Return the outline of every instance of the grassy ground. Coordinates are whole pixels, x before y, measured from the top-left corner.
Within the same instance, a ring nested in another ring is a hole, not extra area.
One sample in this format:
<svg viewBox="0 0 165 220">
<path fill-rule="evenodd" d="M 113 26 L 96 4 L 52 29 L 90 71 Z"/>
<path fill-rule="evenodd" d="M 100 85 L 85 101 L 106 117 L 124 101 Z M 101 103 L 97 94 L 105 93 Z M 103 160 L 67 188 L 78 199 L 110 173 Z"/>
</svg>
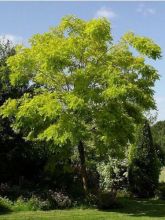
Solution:
<svg viewBox="0 0 165 220">
<path fill-rule="evenodd" d="M 148 200 L 132 200 L 124 199 L 126 200 L 122 200 L 122 204 L 121 208 L 115 210 L 107 211 L 100 211 L 93 209 L 87 209 L 83 210 L 79 209 L 64 210 L 60 210 L 44 212 L 39 211 L 31 212 L 18 212 L 2 214 L 0 216 L 0 220 L 4 219 L 9 220 L 48 220 L 46 219 L 54 220 L 52 219 L 59 220 L 146 220 L 150 219 L 157 220 L 165 220 L 165 201 L 155 200 L 156 201 L 151 200 L 147 201 Z"/>
</svg>

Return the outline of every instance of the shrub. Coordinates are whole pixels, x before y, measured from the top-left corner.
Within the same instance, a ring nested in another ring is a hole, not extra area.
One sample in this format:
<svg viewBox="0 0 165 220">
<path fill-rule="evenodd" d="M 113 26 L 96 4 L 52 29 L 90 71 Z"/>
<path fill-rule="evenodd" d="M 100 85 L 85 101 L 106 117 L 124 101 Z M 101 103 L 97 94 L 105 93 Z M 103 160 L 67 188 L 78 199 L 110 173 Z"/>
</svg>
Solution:
<svg viewBox="0 0 165 220">
<path fill-rule="evenodd" d="M 51 208 L 50 205 L 49 201 L 47 200 L 44 201 L 40 199 L 40 198 L 36 196 L 32 196 L 27 202 L 27 207 L 30 208 L 28 209 L 33 211 L 38 210 L 49 210 Z"/>
<path fill-rule="evenodd" d="M 19 197 L 13 204 L 12 210 L 13 209 L 15 211 L 30 211 L 27 205 L 27 203 L 23 197 Z"/>
<path fill-rule="evenodd" d="M 121 190 L 118 190 L 117 193 L 117 198 L 127 198 L 131 197 L 131 195 L 129 191 L 125 189 Z"/>
<path fill-rule="evenodd" d="M 7 195 L 10 190 L 10 188 L 8 184 L 6 183 L 1 183 L 0 186 L 0 195 L 4 197 L 5 196 Z"/>
<path fill-rule="evenodd" d="M 27 189 L 24 189 L 22 188 L 18 185 L 14 185 L 10 186 L 9 184 L 5 183 L 1 183 L 0 186 L 0 194 L 2 197 L 6 197 L 12 200 L 14 200 L 19 197 L 24 196 L 22 197 L 26 197 L 26 198 L 31 196 L 31 192 Z"/>
<path fill-rule="evenodd" d="M 96 206 L 98 203 L 98 196 L 93 194 L 88 194 L 85 199 L 85 203 L 88 207 L 91 206 L 89 207 L 93 206 Z"/>
<path fill-rule="evenodd" d="M 159 185 L 158 191 L 158 195 L 160 199 L 165 199 L 165 184 L 163 183 Z"/>
<path fill-rule="evenodd" d="M 13 202 L 8 198 L 6 197 L 0 197 L 0 210 L 1 212 L 10 211 L 28 211 L 45 210 L 49 210 L 58 208 L 61 209 L 67 208 L 71 207 L 72 203 L 71 199 L 66 195 L 61 192 L 55 192 L 51 190 L 47 191 L 44 196 L 43 194 L 42 197 L 34 195 L 33 195 L 29 198 L 21 196 L 17 198 L 17 200 Z"/>
<path fill-rule="evenodd" d="M 11 202 L 8 198 L 4 197 L 0 197 L 0 212 L 5 212 L 12 211 L 12 204 L 13 206 L 12 200 Z"/>
<path fill-rule="evenodd" d="M 50 203 L 51 208 L 58 208 L 62 209 L 71 207 L 72 203 L 71 199 L 66 195 L 61 192 L 55 192 L 51 190 L 49 190 L 48 195 L 48 200 Z"/>
<path fill-rule="evenodd" d="M 51 208 L 50 205 L 49 201 L 47 200 L 44 201 L 42 200 L 38 197 L 33 195 L 30 199 L 26 199 L 22 197 L 20 197 L 14 202 L 13 209 L 15 211 L 30 211 L 45 210 L 49 210 Z"/>
<path fill-rule="evenodd" d="M 128 181 L 127 176 L 128 176 L 127 167 L 128 167 L 126 159 L 122 160 L 120 160 L 109 157 L 108 163 L 107 161 L 106 163 L 104 162 L 100 163 L 97 168 L 100 176 L 100 186 L 101 190 L 106 191 L 111 191 L 111 189 L 117 189 L 115 190 L 126 188 L 127 186 Z"/>
<path fill-rule="evenodd" d="M 116 192 L 101 192 L 98 197 L 98 208 L 101 209 L 105 210 L 108 209 L 115 208 L 117 206 L 116 197 Z"/>
</svg>

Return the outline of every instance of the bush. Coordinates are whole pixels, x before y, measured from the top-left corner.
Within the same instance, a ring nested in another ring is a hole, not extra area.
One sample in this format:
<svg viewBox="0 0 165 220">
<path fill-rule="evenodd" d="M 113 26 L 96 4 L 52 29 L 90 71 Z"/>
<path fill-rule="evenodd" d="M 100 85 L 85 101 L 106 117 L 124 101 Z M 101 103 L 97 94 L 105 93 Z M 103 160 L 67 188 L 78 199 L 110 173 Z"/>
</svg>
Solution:
<svg viewBox="0 0 165 220">
<path fill-rule="evenodd" d="M 1 183 L 0 186 L 0 195 L 2 196 L 6 196 L 10 189 L 9 185 L 6 183 Z"/>
<path fill-rule="evenodd" d="M 111 189 L 117 189 L 115 190 L 126 188 L 128 183 L 128 180 L 127 175 L 128 177 L 127 166 L 128 168 L 127 160 L 120 160 L 109 157 L 108 163 L 107 161 L 106 163 L 104 162 L 100 163 L 97 168 L 100 176 L 100 186 L 101 190 L 106 191 L 111 191 Z"/>
<path fill-rule="evenodd" d="M 40 198 L 36 196 L 33 196 L 29 199 L 28 200 L 23 198 L 24 197 L 19 197 L 16 201 L 15 203 L 14 201 L 13 210 L 16 211 L 31 211 L 44 210 L 48 210 L 50 209 L 50 205 L 49 201 L 45 200 L 46 201 L 41 200 Z"/>
<path fill-rule="evenodd" d="M 91 206 L 89 207 L 96 206 L 98 203 L 98 196 L 93 194 L 88 194 L 85 199 L 85 203 L 88 207 Z"/>
<path fill-rule="evenodd" d="M 48 200 L 50 203 L 50 205 L 52 209 L 55 208 L 63 209 L 71 207 L 72 203 L 71 199 L 66 195 L 61 192 L 55 192 L 51 190 L 49 190 L 48 195 Z"/>
<path fill-rule="evenodd" d="M 102 192 L 99 194 L 98 201 L 98 208 L 101 209 L 105 210 L 108 209 L 115 208 L 117 207 L 116 196 L 116 192 Z"/>
<path fill-rule="evenodd" d="M 16 201 L 12 202 L 9 198 L 5 197 L 0 197 L 0 212 L 11 211 L 28 211 L 45 210 L 49 210 L 59 208 L 59 209 L 63 209 L 71 207 L 72 203 L 71 199 L 66 195 L 61 192 L 55 192 L 51 190 L 47 191 L 49 192 L 46 192 L 41 196 L 32 195 L 32 196 L 28 198 L 22 196 L 18 197 Z"/>
<path fill-rule="evenodd" d="M 160 199 L 165 199 L 165 184 L 163 183 L 159 185 L 158 191 L 158 195 Z"/>
<path fill-rule="evenodd" d="M 9 184 L 5 183 L 1 183 L 0 186 L 0 196 L 9 198 L 11 200 L 15 200 L 17 198 L 22 196 L 27 198 L 31 197 L 32 193 L 28 190 L 30 189 L 24 189 L 22 188 L 18 185 L 14 185 L 10 186 Z"/>
<path fill-rule="evenodd" d="M 27 203 L 23 197 L 19 197 L 13 204 L 12 210 L 13 209 L 15 211 L 30 211 L 27 205 Z"/>
<path fill-rule="evenodd" d="M 4 212 L 12 211 L 12 207 L 13 203 L 7 198 L 5 197 L 0 197 L 0 211 L 1 213 Z"/>
<path fill-rule="evenodd" d="M 38 210 L 49 210 L 51 208 L 50 204 L 51 203 L 47 200 L 44 201 L 39 198 L 35 196 L 33 196 L 27 201 L 27 205 L 30 211 L 31 210 L 33 211 Z"/>
<path fill-rule="evenodd" d="M 117 198 L 127 198 L 131 197 L 131 195 L 129 191 L 127 190 L 118 190 L 117 193 Z"/>
</svg>

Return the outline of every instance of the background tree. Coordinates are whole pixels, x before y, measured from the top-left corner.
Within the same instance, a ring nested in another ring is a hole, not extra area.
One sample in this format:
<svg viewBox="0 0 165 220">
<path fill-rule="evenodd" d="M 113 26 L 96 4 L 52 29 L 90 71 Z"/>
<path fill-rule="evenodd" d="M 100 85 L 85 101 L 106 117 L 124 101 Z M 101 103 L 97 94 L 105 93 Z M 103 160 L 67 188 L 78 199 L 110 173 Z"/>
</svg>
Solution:
<svg viewBox="0 0 165 220">
<path fill-rule="evenodd" d="M 23 176 L 26 178 L 31 179 L 37 176 L 41 167 L 46 158 L 43 146 L 39 151 L 39 146 L 35 145 L 37 143 L 27 142 L 23 139 L 22 134 L 16 134 L 10 126 L 12 122 L 9 118 L 4 118 L 0 117 L 0 182 L 9 182 L 12 184 L 19 184 L 19 179 Z M 12 56 L 16 53 L 14 45 L 9 40 L 5 39 L 0 40 L 0 106 L 9 98 L 17 98 L 21 97 L 24 92 L 31 92 L 26 85 L 22 86 L 14 87 L 11 86 L 9 77 L 10 73 L 9 67 L 7 65 L 7 59 Z M 42 152 L 44 152 L 42 156 Z"/>
<path fill-rule="evenodd" d="M 25 92 L 21 98 L 17 99 L 8 99 L 2 107 L 1 112 L 3 116 L 10 118 L 13 122 L 12 126 L 15 132 L 22 132 L 27 140 L 42 141 L 44 140 L 50 143 L 54 143 L 56 150 L 62 149 L 64 145 L 71 146 L 78 149 L 81 167 L 81 172 L 84 190 L 87 191 L 87 184 L 86 163 L 85 159 L 88 148 L 88 143 L 92 142 L 97 152 L 105 155 L 105 152 L 115 154 L 121 155 L 128 142 L 132 142 L 134 138 L 134 126 L 142 121 L 144 111 L 148 110 L 155 107 L 155 103 L 153 97 L 153 87 L 155 82 L 159 77 L 157 72 L 152 66 L 145 64 L 145 56 L 155 60 L 160 57 L 161 49 L 152 40 L 144 37 L 137 36 L 132 33 L 128 33 L 122 37 L 118 44 L 113 43 L 109 21 L 103 18 L 86 21 L 80 19 L 73 16 L 68 16 L 63 18 L 60 24 L 46 33 L 34 35 L 30 40 L 30 47 L 17 47 L 17 54 L 8 59 L 8 65 L 11 71 L 10 77 L 10 81 L 13 86 L 22 86 L 27 85 L 30 89 L 33 85 L 33 93 Z M 130 47 L 135 48 L 140 55 L 136 56 L 131 52 Z"/>
<path fill-rule="evenodd" d="M 131 154 L 131 162 L 129 168 L 129 179 L 130 189 L 133 194 L 140 197 L 149 197 L 153 196 L 156 189 L 158 185 L 160 166 L 157 155 L 155 146 L 154 146 L 151 132 L 150 127 L 147 121 L 146 120 L 142 129 L 140 129 L 140 133 L 139 137 L 138 144 L 133 146 Z"/>
<path fill-rule="evenodd" d="M 157 122 L 153 125 L 151 129 L 153 137 L 153 140 L 156 147 L 159 158 L 163 166 L 164 164 L 165 166 L 165 121 L 159 121 Z"/>
</svg>

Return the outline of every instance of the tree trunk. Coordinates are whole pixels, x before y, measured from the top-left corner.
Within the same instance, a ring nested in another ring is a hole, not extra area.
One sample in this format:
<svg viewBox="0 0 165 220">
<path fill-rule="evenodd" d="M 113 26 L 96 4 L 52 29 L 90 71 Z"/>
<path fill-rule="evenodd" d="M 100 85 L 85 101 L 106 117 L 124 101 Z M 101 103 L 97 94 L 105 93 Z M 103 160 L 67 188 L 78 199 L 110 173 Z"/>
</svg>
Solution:
<svg viewBox="0 0 165 220">
<path fill-rule="evenodd" d="M 78 149 L 80 162 L 81 168 L 81 172 L 83 187 L 85 193 L 86 195 L 88 190 L 87 177 L 86 167 L 85 160 L 85 155 L 84 146 L 81 140 L 78 145 Z"/>
</svg>

